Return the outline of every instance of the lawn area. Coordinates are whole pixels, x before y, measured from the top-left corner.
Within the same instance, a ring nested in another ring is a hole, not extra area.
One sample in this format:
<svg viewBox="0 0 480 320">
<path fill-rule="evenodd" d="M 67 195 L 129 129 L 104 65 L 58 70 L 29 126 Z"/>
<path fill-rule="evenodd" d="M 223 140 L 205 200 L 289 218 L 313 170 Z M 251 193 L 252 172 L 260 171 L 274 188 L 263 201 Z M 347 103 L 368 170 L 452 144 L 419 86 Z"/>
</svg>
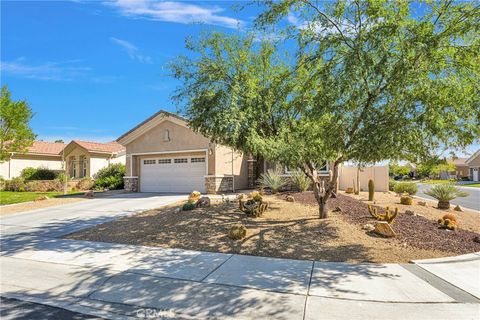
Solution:
<svg viewBox="0 0 480 320">
<path fill-rule="evenodd" d="M 470 187 L 479 187 L 480 189 L 480 183 L 476 183 L 474 184 L 464 184 L 461 186 Z"/>
<path fill-rule="evenodd" d="M 0 191 L 0 205 L 4 205 L 11 204 L 33 201 L 41 196 L 46 196 L 50 198 L 55 198 L 63 196 L 63 192 L 20 192 L 4 191 Z M 78 192 L 71 193 L 68 194 L 77 194 Z"/>
<path fill-rule="evenodd" d="M 445 180 L 433 179 L 431 180 L 423 180 L 420 182 L 427 184 L 443 184 L 452 183 L 456 183 L 456 181 Z"/>
<path fill-rule="evenodd" d="M 238 202 L 223 203 L 219 200 L 212 200 L 211 208 L 199 208 L 189 211 L 179 211 L 183 202 L 153 210 L 143 212 L 76 232 L 65 237 L 71 239 L 173 248 L 274 257 L 323 261 L 350 262 L 405 263 L 411 260 L 455 255 L 469 252 L 480 251 L 480 244 L 472 240 L 480 234 L 471 230 L 459 229 L 453 232 L 437 228 L 436 220 L 443 211 L 432 214 L 432 218 L 422 215 L 407 215 L 399 208 L 401 213 L 392 226 L 397 234 L 397 238 L 383 238 L 363 229 L 366 224 L 375 222 L 368 212 L 367 205 L 364 201 L 341 194 L 335 199 L 329 199 L 329 218 L 320 220 L 318 216 L 318 208 L 311 192 L 293 194 L 295 202 L 284 201 L 286 194 L 263 197 L 269 204 L 269 209 L 260 217 L 247 216 L 238 209 Z M 230 227 L 240 224 L 247 228 L 247 236 L 241 240 L 234 240 L 226 236 Z M 334 211 L 339 206 L 342 211 Z"/>
</svg>

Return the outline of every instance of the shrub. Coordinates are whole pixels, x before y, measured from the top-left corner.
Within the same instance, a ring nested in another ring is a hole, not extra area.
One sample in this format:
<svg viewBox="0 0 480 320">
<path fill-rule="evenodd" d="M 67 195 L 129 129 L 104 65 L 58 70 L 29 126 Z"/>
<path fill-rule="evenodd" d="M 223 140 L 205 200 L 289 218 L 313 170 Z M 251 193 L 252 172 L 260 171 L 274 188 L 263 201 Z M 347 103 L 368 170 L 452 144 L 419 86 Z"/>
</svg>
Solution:
<svg viewBox="0 0 480 320">
<path fill-rule="evenodd" d="M 42 189 L 42 183 L 39 181 L 38 181 L 32 180 L 34 181 L 29 181 L 25 183 L 25 191 L 30 192 L 41 192 L 44 191 L 40 189 Z"/>
<path fill-rule="evenodd" d="M 0 177 L 0 191 L 4 191 L 5 189 L 6 181 L 1 175 Z"/>
<path fill-rule="evenodd" d="M 438 204 L 437 207 L 441 209 L 448 209 L 450 206 L 450 201 L 458 197 L 466 197 L 470 193 L 462 191 L 458 188 L 451 184 L 438 184 L 426 191 L 425 194 L 426 194 L 438 200 Z"/>
<path fill-rule="evenodd" d="M 80 190 L 88 190 L 92 189 L 94 185 L 94 181 L 89 177 L 85 177 L 78 182 L 76 187 Z"/>
<path fill-rule="evenodd" d="M 267 173 L 263 173 L 260 178 L 259 181 L 261 186 L 266 188 L 270 188 L 272 192 L 273 193 L 277 193 L 280 188 L 286 184 L 286 179 L 282 176 L 280 171 L 278 170 L 268 170 Z"/>
<path fill-rule="evenodd" d="M 297 169 L 293 171 L 291 175 L 291 179 L 293 184 L 300 192 L 304 192 L 308 190 L 310 186 L 310 179 L 300 170 Z"/>
<path fill-rule="evenodd" d="M 400 183 L 396 183 L 394 187 L 394 191 L 398 194 L 402 194 L 407 193 L 410 195 L 412 195 L 416 194 L 418 190 L 418 185 L 417 187 L 416 183 L 410 182 L 398 182 Z"/>
<path fill-rule="evenodd" d="M 22 170 L 21 175 L 25 180 L 54 180 L 58 175 L 58 173 L 54 171 L 47 168 L 39 168 L 27 167 Z"/>
<path fill-rule="evenodd" d="M 400 199 L 400 203 L 404 205 L 412 205 L 413 201 L 413 198 L 408 195 L 409 194 L 406 194 L 402 195 Z"/>
<path fill-rule="evenodd" d="M 188 202 L 184 204 L 182 208 L 183 211 L 189 211 L 195 209 L 196 206 L 194 202 Z"/>
<path fill-rule="evenodd" d="M 389 181 L 389 191 L 394 191 L 395 186 L 397 183 L 395 180 L 391 179 Z"/>
<path fill-rule="evenodd" d="M 103 189 L 121 189 L 124 187 L 124 183 L 123 178 L 125 174 L 125 165 L 119 163 L 117 164 L 112 164 L 98 171 L 95 177 L 95 187 Z"/>
<path fill-rule="evenodd" d="M 228 234 L 229 238 L 230 238 L 234 240 L 238 240 L 243 239 L 246 235 L 247 230 L 246 229 L 243 225 L 234 225 L 229 229 Z"/>
<path fill-rule="evenodd" d="M 10 180 L 6 180 L 5 183 L 5 191 L 11 191 L 20 192 L 24 192 L 26 187 L 25 182 L 23 177 L 17 177 Z"/>
</svg>

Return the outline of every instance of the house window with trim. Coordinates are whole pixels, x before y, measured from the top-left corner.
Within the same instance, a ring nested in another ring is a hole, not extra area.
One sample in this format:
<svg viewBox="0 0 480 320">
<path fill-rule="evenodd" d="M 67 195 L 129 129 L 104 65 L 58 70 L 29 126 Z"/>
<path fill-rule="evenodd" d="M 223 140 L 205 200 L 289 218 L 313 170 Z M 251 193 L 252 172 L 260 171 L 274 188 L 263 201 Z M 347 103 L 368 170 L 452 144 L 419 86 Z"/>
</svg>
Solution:
<svg viewBox="0 0 480 320">
<path fill-rule="evenodd" d="M 69 161 L 69 170 L 70 178 L 74 179 L 76 176 L 76 164 L 75 157 L 71 157 Z"/>
<path fill-rule="evenodd" d="M 85 156 L 84 155 L 81 159 L 82 173 L 81 177 L 83 178 L 87 176 L 87 160 Z"/>
</svg>

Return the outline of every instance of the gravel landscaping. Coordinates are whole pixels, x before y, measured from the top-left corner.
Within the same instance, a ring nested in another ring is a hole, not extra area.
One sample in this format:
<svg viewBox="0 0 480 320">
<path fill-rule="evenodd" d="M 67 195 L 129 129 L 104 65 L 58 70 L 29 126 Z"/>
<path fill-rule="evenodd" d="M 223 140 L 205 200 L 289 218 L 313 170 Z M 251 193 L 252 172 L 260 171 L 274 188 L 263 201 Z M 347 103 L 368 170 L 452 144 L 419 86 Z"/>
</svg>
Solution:
<svg viewBox="0 0 480 320">
<path fill-rule="evenodd" d="M 404 263 L 411 260 L 456 255 L 462 253 L 480 250 L 479 244 L 473 243 L 470 237 L 475 234 L 462 231 L 448 233 L 438 229 L 432 222 L 426 219 L 399 218 L 394 224 L 394 228 L 400 236 L 395 239 L 388 239 L 375 236 L 362 229 L 362 224 L 374 221 L 363 213 L 363 208 L 367 206 L 360 201 L 341 195 L 330 203 L 330 207 L 342 206 L 343 212 L 331 212 L 328 219 L 318 220 L 318 208 L 312 204 L 313 194 L 307 193 L 301 195 L 295 193 L 296 203 L 284 201 L 285 194 L 276 196 L 266 196 L 265 200 L 270 203 L 269 209 L 260 217 L 256 218 L 247 216 L 238 209 L 238 202 L 222 203 L 218 200 L 213 200 L 211 208 L 198 208 L 191 211 L 179 211 L 184 202 L 157 209 L 151 210 L 79 231 L 65 237 L 71 239 L 197 250 L 322 261 L 351 262 Z M 232 240 L 227 235 L 229 228 L 240 223 L 247 228 L 246 238 L 239 240 Z M 437 237 L 432 239 L 426 239 L 421 233 L 427 231 L 426 224 Z M 429 245 L 415 245 L 415 237 L 420 237 L 420 242 L 428 241 Z M 450 240 L 438 239 L 444 236 Z M 421 225 L 417 230 L 416 223 Z M 445 244 L 451 240 L 452 244 Z M 462 240 L 465 244 L 459 245 Z"/>
</svg>

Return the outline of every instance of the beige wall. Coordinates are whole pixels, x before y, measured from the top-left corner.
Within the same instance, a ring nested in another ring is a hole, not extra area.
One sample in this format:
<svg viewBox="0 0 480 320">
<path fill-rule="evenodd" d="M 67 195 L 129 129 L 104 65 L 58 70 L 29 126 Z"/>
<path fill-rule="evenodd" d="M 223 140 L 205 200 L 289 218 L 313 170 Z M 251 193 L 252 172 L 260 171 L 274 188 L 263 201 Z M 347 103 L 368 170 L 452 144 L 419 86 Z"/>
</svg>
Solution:
<svg viewBox="0 0 480 320">
<path fill-rule="evenodd" d="M 51 156 L 28 155 L 22 154 L 15 154 L 11 160 L 0 163 L 0 175 L 5 179 L 9 179 L 20 176 L 22 170 L 28 167 L 41 168 L 39 167 L 47 168 L 53 170 L 62 170 L 63 168 L 61 157 Z"/>
<path fill-rule="evenodd" d="M 219 145 L 216 145 L 215 150 L 215 175 L 233 175 L 234 179 L 235 189 L 243 189 L 248 187 L 248 157 L 241 153 L 233 151 L 231 148 Z"/>
<path fill-rule="evenodd" d="M 372 167 L 366 167 L 362 169 L 359 174 L 360 188 L 364 191 L 368 191 L 368 181 L 371 179 L 375 182 L 375 190 L 384 192 L 388 191 L 389 178 L 388 173 L 388 166 L 374 166 Z M 357 175 L 357 167 L 351 167 L 341 166 L 339 169 L 339 190 L 345 190 L 346 188 L 353 187 L 354 179 L 356 183 Z"/>
<path fill-rule="evenodd" d="M 458 178 L 467 177 L 469 176 L 469 167 L 467 166 L 456 166 L 455 172 L 451 173 L 454 175 Z"/>
</svg>

